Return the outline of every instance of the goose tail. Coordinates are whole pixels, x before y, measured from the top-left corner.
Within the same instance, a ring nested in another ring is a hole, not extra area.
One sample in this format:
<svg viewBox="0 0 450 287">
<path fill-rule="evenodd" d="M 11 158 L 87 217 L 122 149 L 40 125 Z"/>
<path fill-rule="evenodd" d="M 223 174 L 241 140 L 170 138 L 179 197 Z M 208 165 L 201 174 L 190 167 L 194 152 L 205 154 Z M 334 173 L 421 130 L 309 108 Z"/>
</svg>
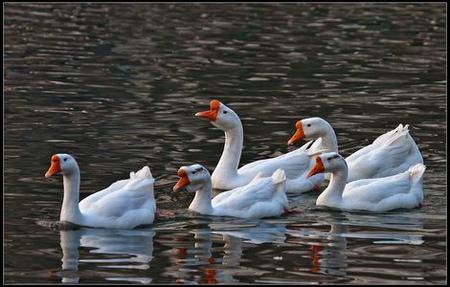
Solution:
<svg viewBox="0 0 450 287">
<path fill-rule="evenodd" d="M 423 177 L 426 167 L 426 166 L 420 163 L 419 163 L 409 168 L 408 172 L 411 179 L 414 184 L 421 183 L 422 183 Z"/>
<path fill-rule="evenodd" d="M 282 169 L 277 169 L 272 175 L 271 177 L 274 184 L 279 184 L 286 181 L 286 175 L 284 170 Z"/>
</svg>

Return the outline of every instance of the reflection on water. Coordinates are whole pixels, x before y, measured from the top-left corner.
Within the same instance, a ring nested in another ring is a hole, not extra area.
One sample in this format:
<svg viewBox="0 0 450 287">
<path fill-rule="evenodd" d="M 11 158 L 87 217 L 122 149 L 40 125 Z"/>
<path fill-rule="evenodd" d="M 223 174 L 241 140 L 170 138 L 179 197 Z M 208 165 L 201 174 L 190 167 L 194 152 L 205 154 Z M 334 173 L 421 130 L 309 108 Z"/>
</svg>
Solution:
<svg viewBox="0 0 450 287">
<path fill-rule="evenodd" d="M 224 222 L 220 220 L 207 224 L 204 228 L 194 229 L 188 229 L 187 236 L 185 232 L 175 235 L 171 241 L 164 243 L 171 246 L 170 252 L 171 260 L 175 263 L 166 272 L 167 275 L 175 278 L 175 282 L 180 283 L 192 283 L 196 282 L 208 284 L 217 283 L 236 283 L 241 282 L 235 276 L 253 277 L 255 273 L 260 274 L 266 273 L 247 266 L 241 266 L 242 257 L 245 256 L 243 248 L 246 247 L 247 249 L 262 243 L 276 243 L 281 244 L 285 240 L 279 240 L 280 237 L 284 238 L 284 224 L 271 224 L 266 222 L 250 223 L 240 225 L 239 220 L 232 219 L 232 220 Z M 236 231 L 220 231 L 232 228 Z M 174 235 L 171 233 L 166 235 L 169 236 Z"/>
<path fill-rule="evenodd" d="M 150 268 L 149 264 L 153 257 L 153 238 L 155 233 L 152 229 L 146 230 L 116 230 L 81 228 L 73 230 L 60 230 L 60 243 L 63 256 L 61 260 L 62 262 L 61 283 L 79 283 L 78 267 L 79 263 L 90 263 L 102 269 L 136 269 L 145 270 Z M 126 281 L 144 283 L 151 283 L 152 278 L 139 278 L 112 274 L 104 279 L 115 281 Z M 89 256 L 86 258 L 80 257 L 79 252 L 80 246 L 84 249 L 89 249 Z M 96 256 L 92 257 L 93 254 L 108 255 L 100 257 Z"/>
<path fill-rule="evenodd" d="M 284 224 L 276 224 L 268 223 L 264 221 L 253 223 L 252 221 L 246 220 L 239 224 L 234 221 L 232 225 L 218 224 L 209 224 L 214 229 L 213 233 L 225 235 L 243 239 L 245 242 L 257 244 L 266 243 L 280 243 L 284 242 L 285 238 L 286 229 Z"/>
<path fill-rule="evenodd" d="M 345 235 L 342 233 L 346 233 L 348 229 L 346 225 L 338 224 L 332 224 L 329 233 L 326 237 L 327 242 L 322 245 L 313 243 L 310 248 L 312 252 L 312 261 L 311 272 L 317 273 L 317 272 L 339 276 L 345 276 L 346 274 L 345 270 L 347 266 L 347 258 L 346 254 L 347 242 Z"/>
<path fill-rule="evenodd" d="M 446 281 L 446 97 L 446 7 L 440 3 L 342 3 L 334 5 L 327 3 L 205 3 L 182 4 L 160 3 L 6 3 L 4 17 L 4 254 L 5 283 L 176 283 L 273 283 L 438 284 Z M 341 212 L 315 207 L 316 193 L 289 195 L 290 207 L 300 213 L 258 221 L 199 216 L 186 211 L 193 194 L 171 192 L 178 166 L 199 163 L 213 171 L 223 149 L 224 133 L 192 116 L 203 109 L 213 97 L 219 99 L 240 115 L 244 129 L 244 144 L 240 165 L 260 159 L 279 155 L 294 149 L 286 144 L 297 119 L 319 116 L 331 123 L 336 131 L 340 152 L 347 156 L 399 124 L 409 124 L 411 134 L 421 150 L 427 169 L 424 179 L 424 206 L 419 209 L 378 214 Z M 176 211 L 176 216 L 157 219 L 152 229 L 129 232 L 84 229 L 56 231 L 38 222 L 56 222 L 61 207 L 62 193 L 60 182 L 43 179 L 49 156 L 58 152 L 68 152 L 76 157 L 81 171 L 81 199 L 147 164 L 156 178 L 155 193 L 158 208 Z"/>
</svg>

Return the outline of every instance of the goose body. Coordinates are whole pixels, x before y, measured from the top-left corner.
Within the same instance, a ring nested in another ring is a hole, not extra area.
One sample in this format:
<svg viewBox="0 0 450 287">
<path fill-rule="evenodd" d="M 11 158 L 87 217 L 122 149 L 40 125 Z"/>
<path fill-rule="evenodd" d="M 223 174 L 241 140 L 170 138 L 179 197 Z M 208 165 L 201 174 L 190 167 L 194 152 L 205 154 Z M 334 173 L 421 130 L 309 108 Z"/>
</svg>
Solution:
<svg viewBox="0 0 450 287">
<path fill-rule="evenodd" d="M 423 164 L 423 158 L 415 142 L 409 133 L 408 125 L 399 124 L 397 128 L 381 135 L 369 145 L 360 149 L 345 159 L 348 165 L 348 176 L 347 181 L 350 182 L 361 179 L 384 177 L 397 174 L 405 171 L 411 166 L 418 163 Z M 312 153 L 320 149 L 332 152 L 338 152 L 338 146 L 335 132 L 329 123 L 321 118 L 315 117 L 302 120 L 296 123 L 296 132 L 288 142 L 291 144 L 301 139 L 312 140 L 316 140 L 310 148 Z"/>
<path fill-rule="evenodd" d="M 176 191 L 184 187 L 189 191 L 195 192 L 195 197 L 189 207 L 190 210 L 206 215 L 223 216 L 227 216 L 243 218 L 261 218 L 281 215 L 288 207 L 288 202 L 286 194 L 286 177 L 284 171 L 280 169 L 274 172 L 271 177 L 263 177 L 259 175 L 252 180 L 249 184 L 221 193 L 212 199 L 211 178 L 208 171 L 201 165 L 195 164 L 190 166 L 183 166 L 178 170 L 179 180 L 173 189 Z"/>
<path fill-rule="evenodd" d="M 413 166 L 401 173 L 386 177 L 369 179 L 363 179 L 347 183 L 348 168 L 345 159 L 335 152 L 330 153 L 324 153 L 317 157 L 315 166 L 311 170 L 309 175 L 313 175 L 320 172 L 330 172 L 331 176 L 329 185 L 317 198 L 316 205 L 348 210 L 363 210 L 377 212 L 383 212 L 395 209 L 403 208 L 408 209 L 421 206 L 423 199 L 423 192 L 422 181 L 426 166 L 420 163 Z"/>
<path fill-rule="evenodd" d="M 306 148 L 301 148 L 277 157 L 273 158 L 258 160 L 238 168 L 243 145 L 243 128 L 239 116 L 232 110 L 222 103 L 213 99 L 210 103 L 210 110 L 202 112 L 196 113 L 197 117 L 208 119 L 212 124 L 225 132 L 225 143 L 223 152 L 217 165 L 212 174 L 212 187 L 216 189 L 228 190 L 243 186 L 251 182 L 257 174 L 263 177 L 269 177 L 279 168 L 283 169 L 287 178 L 287 188 L 288 192 L 305 192 L 310 190 L 323 181 L 323 175 L 318 175 L 312 178 L 306 178 L 305 174 L 311 166 L 312 162 L 306 151 Z M 295 182 L 290 183 L 291 179 L 296 179 Z"/>
<path fill-rule="evenodd" d="M 69 222 L 77 225 L 102 228 L 119 228 L 130 229 L 142 225 L 152 224 L 154 219 L 156 208 L 153 191 L 153 186 L 154 180 L 148 166 L 145 166 L 140 170 L 135 173 L 131 171 L 129 179 L 120 180 L 112 184 L 108 187 L 102 190 L 92 194 L 79 202 L 79 196 L 80 174 L 78 165 L 75 159 L 71 156 L 67 154 L 57 154 L 52 156 L 51 165 L 45 176 L 49 177 L 59 172 L 63 173 L 64 196 L 60 217 L 60 221 L 65 222 Z"/>
</svg>

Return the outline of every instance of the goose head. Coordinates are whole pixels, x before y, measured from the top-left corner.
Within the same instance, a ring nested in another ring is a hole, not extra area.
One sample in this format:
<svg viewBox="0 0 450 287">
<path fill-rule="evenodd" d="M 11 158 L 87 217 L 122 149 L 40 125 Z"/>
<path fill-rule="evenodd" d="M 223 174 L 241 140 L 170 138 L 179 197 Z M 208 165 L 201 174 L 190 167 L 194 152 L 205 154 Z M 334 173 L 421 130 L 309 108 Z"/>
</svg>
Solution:
<svg viewBox="0 0 450 287">
<path fill-rule="evenodd" d="M 316 162 L 315 164 L 309 172 L 307 177 L 310 177 L 318 173 L 327 172 L 331 172 L 339 170 L 346 169 L 347 168 L 347 164 L 345 160 L 342 156 L 335 152 L 329 152 L 327 153 L 323 153 L 320 155 L 316 157 Z"/>
<path fill-rule="evenodd" d="M 61 173 L 64 175 L 70 175 L 79 172 L 79 168 L 77 163 L 76 161 L 71 155 L 67 154 L 59 153 L 61 154 L 54 154 L 51 158 L 51 164 L 48 170 L 45 174 L 45 177 L 48 178 L 54 175 L 54 174 Z"/>
<path fill-rule="evenodd" d="M 173 188 L 173 191 L 179 191 L 184 187 L 190 192 L 194 192 L 200 189 L 207 183 L 210 181 L 210 175 L 207 169 L 201 165 L 197 164 L 192 164 L 194 165 L 180 167 L 177 174 L 180 178 L 176 184 Z"/>
<path fill-rule="evenodd" d="M 195 116 L 209 120 L 213 125 L 222 130 L 229 130 L 235 128 L 241 124 L 239 117 L 234 111 L 219 101 L 217 100 L 210 100 L 210 109 L 206 111 L 196 113 Z"/>
<path fill-rule="evenodd" d="M 296 131 L 294 135 L 289 139 L 288 143 L 289 145 L 293 144 L 298 141 L 303 139 L 308 141 L 310 140 L 314 140 L 325 135 L 329 130 L 330 126 L 328 122 L 321 118 L 317 117 L 312 117 L 314 118 L 309 118 L 297 121 L 295 127 L 296 125 Z"/>
</svg>

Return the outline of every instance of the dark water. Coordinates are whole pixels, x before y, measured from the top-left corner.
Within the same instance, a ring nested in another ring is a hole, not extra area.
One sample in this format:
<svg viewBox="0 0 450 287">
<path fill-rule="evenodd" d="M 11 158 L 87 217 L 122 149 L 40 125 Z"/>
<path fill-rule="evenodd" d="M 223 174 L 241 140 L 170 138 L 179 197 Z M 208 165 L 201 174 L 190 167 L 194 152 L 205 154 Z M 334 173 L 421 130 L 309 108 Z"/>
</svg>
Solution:
<svg viewBox="0 0 450 287">
<path fill-rule="evenodd" d="M 4 8 L 4 283 L 49 283 L 71 282 L 88 283 L 302 283 L 409 284 L 446 282 L 446 105 L 446 20 L 444 4 L 293 4 L 29 4 L 7 3 Z M 290 197 L 292 208 L 303 212 L 279 218 L 252 220 L 207 217 L 185 211 L 193 194 L 171 192 L 179 166 L 198 162 L 213 170 L 222 152 L 224 133 L 193 116 L 195 112 L 205 110 L 213 97 L 223 101 L 240 115 L 245 131 L 244 148 L 241 163 L 278 155 L 292 149 L 286 145 L 298 118 L 322 116 L 336 128 L 341 153 L 345 156 L 368 144 L 379 135 L 394 128 L 400 123 L 407 124 L 423 155 L 427 169 L 424 181 L 425 202 L 421 209 L 375 214 L 338 212 L 314 207 L 316 193 Z M 159 219 L 151 228 L 130 231 L 84 229 L 60 230 L 51 225 L 58 220 L 62 195 L 62 178 L 44 180 L 51 154 L 65 151 L 77 157 L 81 170 L 81 198 L 103 188 L 147 164 L 156 178 L 156 195 L 159 208 L 176 211 L 176 216 Z"/>
</svg>

